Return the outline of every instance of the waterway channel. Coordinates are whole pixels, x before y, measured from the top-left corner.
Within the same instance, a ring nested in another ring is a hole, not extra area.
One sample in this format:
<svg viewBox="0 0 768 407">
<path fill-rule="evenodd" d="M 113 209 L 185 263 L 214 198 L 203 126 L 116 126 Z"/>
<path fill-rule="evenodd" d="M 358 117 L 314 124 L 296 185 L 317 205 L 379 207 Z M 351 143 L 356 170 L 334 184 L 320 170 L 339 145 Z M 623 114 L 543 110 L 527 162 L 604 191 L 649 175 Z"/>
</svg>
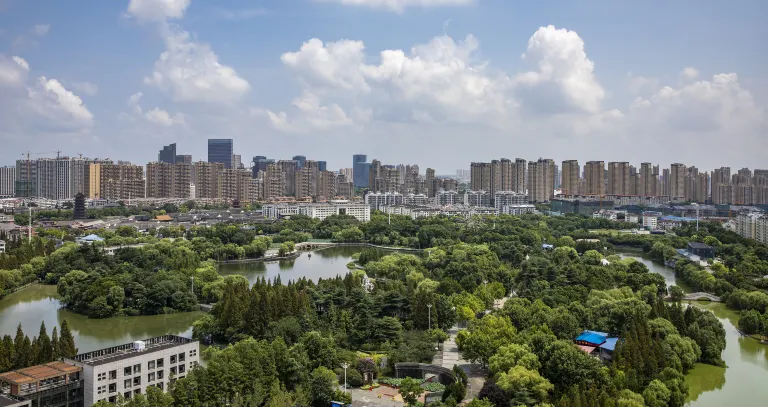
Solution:
<svg viewBox="0 0 768 407">
<path fill-rule="evenodd" d="M 722 356 L 728 368 L 724 368 L 698 363 L 686 376 L 686 382 L 689 387 L 688 407 L 717 407 L 729 405 L 740 406 L 768 406 L 768 387 L 765 382 L 768 377 L 768 347 L 751 338 L 741 336 L 737 330 L 739 316 L 737 311 L 726 308 L 724 304 L 705 301 L 692 301 L 692 305 L 711 311 L 723 325 L 726 332 L 726 347 Z M 623 253 L 623 257 L 630 257 L 642 262 L 653 272 L 663 275 L 668 285 L 675 284 L 689 292 L 683 281 L 677 282 L 673 269 L 652 261 L 640 252 L 628 251 Z"/>
</svg>

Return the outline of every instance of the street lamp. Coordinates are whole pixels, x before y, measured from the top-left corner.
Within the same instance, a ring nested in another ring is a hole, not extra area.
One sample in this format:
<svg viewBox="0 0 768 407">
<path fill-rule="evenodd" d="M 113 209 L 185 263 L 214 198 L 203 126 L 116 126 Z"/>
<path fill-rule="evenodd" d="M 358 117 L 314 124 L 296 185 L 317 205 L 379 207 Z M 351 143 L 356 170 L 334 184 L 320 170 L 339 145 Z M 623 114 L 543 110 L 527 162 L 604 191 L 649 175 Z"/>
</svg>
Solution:
<svg viewBox="0 0 768 407">
<path fill-rule="evenodd" d="M 428 322 L 429 330 L 431 330 L 431 312 L 432 304 L 428 304 Z"/>
<path fill-rule="evenodd" d="M 344 370 L 344 393 L 346 393 L 347 385 L 347 370 L 349 366 L 350 365 L 346 362 L 345 361 L 342 365 L 342 366 Z"/>
</svg>

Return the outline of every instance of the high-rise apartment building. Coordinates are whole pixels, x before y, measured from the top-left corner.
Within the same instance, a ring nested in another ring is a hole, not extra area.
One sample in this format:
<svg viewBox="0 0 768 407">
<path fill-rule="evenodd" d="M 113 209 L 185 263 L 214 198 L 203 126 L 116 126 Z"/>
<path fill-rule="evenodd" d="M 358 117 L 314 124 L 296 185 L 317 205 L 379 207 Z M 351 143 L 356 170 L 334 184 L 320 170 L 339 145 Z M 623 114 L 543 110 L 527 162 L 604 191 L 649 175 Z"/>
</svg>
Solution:
<svg viewBox="0 0 768 407">
<path fill-rule="evenodd" d="M 338 176 L 333 172 L 325 170 L 319 172 L 319 178 L 317 190 L 317 196 L 321 199 L 331 199 L 337 196 L 338 188 Z"/>
<path fill-rule="evenodd" d="M 605 196 L 605 180 L 604 176 L 605 170 L 605 165 L 604 161 L 590 161 L 585 164 L 584 171 L 585 184 L 586 190 L 582 193 L 586 195 Z"/>
<path fill-rule="evenodd" d="M 630 166 L 628 162 L 608 162 L 608 172 L 606 193 L 609 195 L 629 195 L 630 185 Z"/>
<path fill-rule="evenodd" d="M 732 200 L 731 175 L 731 171 L 730 167 L 722 167 L 717 169 L 713 170 L 711 180 L 711 195 L 713 204 L 718 205 L 730 204 Z"/>
<path fill-rule="evenodd" d="M 698 173 L 696 179 L 693 200 L 699 203 L 706 203 L 710 201 L 709 187 L 710 183 L 710 177 L 709 173 L 705 171 L 706 172 Z"/>
<path fill-rule="evenodd" d="M 85 192 L 85 160 L 81 159 L 72 159 L 65 157 L 58 158 L 42 158 L 37 160 L 37 192 L 34 196 L 47 199 L 56 200 L 66 200 L 71 199 L 79 192 Z"/>
<path fill-rule="evenodd" d="M 0 197 L 11 197 L 15 196 L 16 171 L 16 167 L 10 166 L 6 166 L 4 167 L 0 167 Z"/>
<path fill-rule="evenodd" d="M 470 188 L 474 191 L 486 191 L 492 195 L 497 191 L 513 191 L 521 193 L 525 192 L 525 160 L 517 158 L 514 162 L 509 159 L 503 158 L 499 160 L 494 160 L 489 163 L 485 163 L 475 162 L 471 164 L 470 171 Z"/>
<path fill-rule="evenodd" d="M 641 163 L 640 176 L 641 187 L 638 188 L 637 195 L 646 196 L 657 196 L 658 194 L 657 188 L 658 180 L 658 166 L 653 166 L 650 162 Z"/>
<path fill-rule="evenodd" d="M 438 180 L 435 174 L 435 170 L 431 168 L 426 168 L 426 175 L 425 180 L 427 188 L 427 196 L 431 198 L 435 197 L 438 189 Z"/>
<path fill-rule="evenodd" d="M 154 162 L 146 164 L 146 197 L 151 198 L 191 198 L 190 193 L 190 179 L 191 165 L 180 163 L 174 164 Z"/>
<path fill-rule="evenodd" d="M 575 195 L 579 194 L 580 167 L 577 160 L 567 160 L 562 162 L 562 169 L 561 190 L 564 195 Z"/>
<path fill-rule="evenodd" d="M 86 188 L 83 196 L 89 199 L 127 200 L 145 197 L 145 190 L 144 171 L 143 167 L 129 164 L 114 164 L 109 161 L 93 161 L 86 164 Z"/>
<path fill-rule="evenodd" d="M 177 162 L 176 143 L 173 143 L 163 147 L 159 152 L 157 161 L 165 163 L 173 164 Z"/>
<path fill-rule="evenodd" d="M 196 169 L 196 177 L 194 181 L 195 187 L 195 197 L 201 199 L 221 199 L 223 186 L 223 172 L 225 168 L 224 164 L 219 162 L 208 162 L 200 161 L 195 163 Z M 236 190 L 236 186 L 231 188 Z"/>
<path fill-rule="evenodd" d="M 233 168 L 233 139 L 208 139 L 208 163 L 219 163 L 223 164 L 225 168 L 229 169 Z"/>
<path fill-rule="evenodd" d="M 538 203 L 547 202 L 554 196 L 554 183 L 555 177 L 554 175 L 555 167 L 553 159 L 540 159 L 535 162 L 532 161 L 528 163 L 528 194 L 530 201 Z"/>
<path fill-rule="evenodd" d="M 279 160 L 276 164 L 277 166 L 284 175 L 284 182 L 285 186 L 284 192 L 285 196 L 296 196 L 296 176 L 297 166 L 296 161 L 292 160 Z"/>
<path fill-rule="evenodd" d="M 232 169 L 239 169 L 243 168 L 242 160 L 242 156 L 237 154 L 233 154 L 232 159 Z"/>
<path fill-rule="evenodd" d="M 511 190 L 520 193 L 526 193 L 527 181 L 526 173 L 527 167 L 526 160 L 519 158 L 515 158 L 515 165 L 513 169 L 513 181 L 511 186 Z"/>
<path fill-rule="evenodd" d="M 252 201 L 252 182 L 251 171 L 244 169 L 222 169 L 221 181 L 222 183 L 222 199 L 233 201 L 237 200 L 241 202 L 248 202 Z"/>
<path fill-rule="evenodd" d="M 15 194 L 16 197 L 33 197 L 37 195 L 37 160 L 17 160 L 16 165 L 16 171 Z"/>
<path fill-rule="evenodd" d="M 485 191 L 490 193 L 492 186 L 492 163 L 472 162 L 470 169 L 470 189 L 473 191 Z"/>
<path fill-rule="evenodd" d="M 669 195 L 670 199 L 675 200 L 685 199 L 685 185 L 687 170 L 685 165 L 680 163 L 675 163 L 671 165 L 669 173 L 670 173 L 668 182 L 669 188 Z"/>
<path fill-rule="evenodd" d="M 297 169 L 295 174 L 295 196 L 298 198 L 312 197 L 318 195 L 317 186 L 320 174 L 318 169 L 317 162 L 312 160 L 306 160 L 302 163 L 302 167 Z"/>
<path fill-rule="evenodd" d="M 264 198 L 266 199 L 282 197 L 287 195 L 286 188 L 286 174 L 282 171 L 281 166 L 276 163 L 268 164 L 266 171 L 263 172 L 264 176 L 263 188 L 264 194 Z"/>
<path fill-rule="evenodd" d="M 253 159 L 252 175 L 253 179 L 258 177 L 259 172 L 265 172 L 269 164 L 275 164 L 275 159 L 269 159 L 264 156 L 255 156 Z"/>
</svg>

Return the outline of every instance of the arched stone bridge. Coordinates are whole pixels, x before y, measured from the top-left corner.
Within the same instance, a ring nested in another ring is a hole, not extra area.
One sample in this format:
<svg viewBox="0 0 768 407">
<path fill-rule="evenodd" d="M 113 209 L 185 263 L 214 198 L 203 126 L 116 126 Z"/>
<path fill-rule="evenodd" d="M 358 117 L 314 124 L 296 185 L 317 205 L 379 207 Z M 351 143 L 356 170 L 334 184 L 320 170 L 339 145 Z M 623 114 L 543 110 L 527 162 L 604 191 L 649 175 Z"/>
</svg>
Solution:
<svg viewBox="0 0 768 407">
<path fill-rule="evenodd" d="M 700 300 L 704 299 L 709 300 L 713 302 L 722 302 L 721 298 L 712 294 L 704 292 L 697 292 L 693 293 L 686 294 L 683 298 L 685 300 Z"/>
</svg>

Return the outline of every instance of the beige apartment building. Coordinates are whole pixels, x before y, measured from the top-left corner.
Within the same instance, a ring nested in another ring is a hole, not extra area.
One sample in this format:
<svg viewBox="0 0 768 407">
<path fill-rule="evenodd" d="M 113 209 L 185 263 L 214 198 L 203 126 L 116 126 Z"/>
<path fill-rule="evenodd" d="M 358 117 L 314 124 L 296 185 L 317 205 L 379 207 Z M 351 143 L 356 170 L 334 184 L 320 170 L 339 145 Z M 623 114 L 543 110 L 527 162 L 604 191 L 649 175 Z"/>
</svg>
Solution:
<svg viewBox="0 0 768 407">
<path fill-rule="evenodd" d="M 590 161 L 586 163 L 584 171 L 585 173 L 585 191 L 583 191 L 583 195 L 594 195 L 601 196 L 605 195 L 605 165 L 604 161 Z"/>
<path fill-rule="evenodd" d="M 564 195 L 575 195 L 579 194 L 580 168 L 578 160 L 567 160 L 562 162 L 562 169 L 561 190 Z"/>
<path fill-rule="evenodd" d="M 194 181 L 195 187 L 195 198 L 202 199 L 221 199 L 222 197 L 224 164 L 200 161 L 195 163 L 196 176 Z"/>
<path fill-rule="evenodd" d="M 191 165 L 182 163 L 171 164 L 167 163 L 154 162 L 146 164 L 146 197 L 151 198 L 191 198 L 190 193 L 190 179 Z"/>
</svg>

